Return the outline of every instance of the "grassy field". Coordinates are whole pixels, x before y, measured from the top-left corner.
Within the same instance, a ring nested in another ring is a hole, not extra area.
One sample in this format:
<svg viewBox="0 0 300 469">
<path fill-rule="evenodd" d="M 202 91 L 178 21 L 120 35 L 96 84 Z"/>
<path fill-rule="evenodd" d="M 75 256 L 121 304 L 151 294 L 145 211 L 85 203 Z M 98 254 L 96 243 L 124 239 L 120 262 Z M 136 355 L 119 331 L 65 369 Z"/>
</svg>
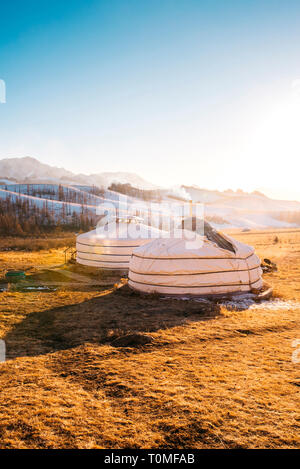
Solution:
<svg viewBox="0 0 300 469">
<path fill-rule="evenodd" d="M 7 342 L 7 361 L 0 364 L 0 448 L 293 448 L 300 447 L 299 364 L 292 362 L 293 340 L 300 338 L 300 230 L 283 230 L 276 232 L 239 233 L 234 235 L 242 241 L 254 245 L 262 258 L 267 257 L 277 263 L 278 271 L 264 276 L 274 287 L 275 301 L 243 309 L 216 303 L 205 304 L 138 296 L 126 287 L 115 288 L 119 278 L 74 265 L 65 268 L 63 248 L 28 252 L 0 250 L 0 281 L 8 269 L 25 269 L 32 289 L 11 286 L 0 293 L 0 337 Z M 153 342 L 142 347 L 117 347 L 112 344 L 114 338 L 136 331 L 152 334 Z M 39 290 L 40 285 L 46 286 L 48 290 Z"/>
</svg>

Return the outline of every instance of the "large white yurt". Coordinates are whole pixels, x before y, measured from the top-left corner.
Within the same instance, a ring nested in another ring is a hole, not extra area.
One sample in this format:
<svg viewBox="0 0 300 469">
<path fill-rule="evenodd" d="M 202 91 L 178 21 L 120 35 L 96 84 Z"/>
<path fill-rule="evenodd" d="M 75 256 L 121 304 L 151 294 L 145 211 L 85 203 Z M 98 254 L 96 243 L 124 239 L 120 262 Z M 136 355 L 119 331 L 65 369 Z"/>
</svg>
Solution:
<svg viewBox="0 0 300 469">
<path fill-rule="evenodd" d="M 157 293 L 181 297 L 222 295 L 249 292 L 254 289 L 261 289 L 263 285 L 260 261 L 253 248 L 234 239 L 217 232 L 205 223 L 206 229 L 203 236 L 195 234 L 197 242 L 189 243 L 182 237 L 178 238 L 158 239 L 138 248 L 134 249 L 130 262 L 129 275 L 129 286 L 138 291 L 148 293 Z"/>
<path fill-rule="evenodd" d="M 162 230 L 141 223 L 141 219 L 134 217 L 126 218 L 114 220 L 99 228 L 83 234 L 78 235 L 76 241 L 76 248 L 77 252 L 76 259 L 78 263 L 89 266 L 112 270 L 128 270 L 130 258 L 134 249 L 157 238 L 163 234 Z"/>
</svg>

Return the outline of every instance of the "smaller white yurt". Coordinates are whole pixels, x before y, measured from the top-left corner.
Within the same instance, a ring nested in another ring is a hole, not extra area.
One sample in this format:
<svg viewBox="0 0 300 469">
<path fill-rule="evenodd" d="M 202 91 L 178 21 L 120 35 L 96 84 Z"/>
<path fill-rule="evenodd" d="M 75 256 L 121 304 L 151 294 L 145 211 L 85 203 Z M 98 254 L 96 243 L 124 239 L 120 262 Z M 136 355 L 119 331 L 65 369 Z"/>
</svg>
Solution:
<svg viewBox="0 0 300 469">
<path fill-rule="evenodd" d="M 234 294 L 249 292 L 253 289 L 261 289 L 263 285 L 260 261 L 253 248 L 249 246 L 217 232 L 206 223 L 206 235 L 202 236 L 195 234 L 197 242 L 190 243 L 184 238 L 184 234 L 180 238 L 158 239 L 138 248 L 134 249 L 130 262 L 129 275 L 129 286 L 138 291 L 148 293 L 157 293 L 167 295 L 183 297 L 194 296 L 208 296 Z"/>
<path fill-rule="evenodd" d="M 141 219 L 137 217 L 129 217 L 127 218 L 119 218 L 110 222 L 105 225 L 86 233 L 78 235 L 76 241 L 76 248 L 77 252 L 76 259 L 79 264 L 112 270 L 128 270 L 130 258 L 134 249 L 157 238 L 163 234 L 162 230 L 141 223 Z"/>
</svg>

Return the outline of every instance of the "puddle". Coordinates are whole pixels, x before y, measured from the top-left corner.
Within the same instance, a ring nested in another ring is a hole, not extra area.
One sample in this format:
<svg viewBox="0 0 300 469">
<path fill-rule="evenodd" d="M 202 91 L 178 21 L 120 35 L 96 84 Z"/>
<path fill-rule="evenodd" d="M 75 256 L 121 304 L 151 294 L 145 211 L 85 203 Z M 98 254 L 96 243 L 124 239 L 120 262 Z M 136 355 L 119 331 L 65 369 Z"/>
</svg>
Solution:
<svg viewBox="0 0 300 469">
<path fill-rule="evenodd" d="M 242 311 L 247 309 L 251 310 L 255 310 L 264 309 L 272 311 L 281 310 L 300 309 L 300 302 L 289 300 L 284 300 L 276 298 L 265 300 L 258 301 L 254 299 L 254 295 L 250 293 L 245 293 L 244 295 L 240 295 L 236 298 L 232 299 L 222 299 L 220 298 L 217 302 L 219 305 L 224 307 L 229 310 Z M 180 300 L 193 301 L 204 304 L 215 303 L 215 302 L 208 299 L 198 298 L 181 297 Z M 171 299 L 171 297 L 164 297 L 161 299 Z"/>
<path fill-rule="evenodd" d="M 221 302 L 220 304 L 229 310 L 243 310 L 247 309 L 252 310 L 264 309 L 272 311 L 281 310 L 300 309 L 300 303 L 298 302 L 287 300 L 285 301 L 278 298 L 256 302 L 252 299 L 242 299 L 231 301 L 233 300 Z"/>
<path fill-rule="evenodd" d="M 58 288 L 54 288 L 45 286 L 23 286 L 19 288 L 19 290 L 24 291 L 56 291 L 57 289 Z"/>
<path fill-rule="evenodd" d="M 14 291 L 25 292 L 40 292 L 44 291 L 49 292 L 55 291 L 58 289 L 54 287 L 42 286 L 29 286 L 19 285 L 15 285 L 13 289 Z"/>
</svg>

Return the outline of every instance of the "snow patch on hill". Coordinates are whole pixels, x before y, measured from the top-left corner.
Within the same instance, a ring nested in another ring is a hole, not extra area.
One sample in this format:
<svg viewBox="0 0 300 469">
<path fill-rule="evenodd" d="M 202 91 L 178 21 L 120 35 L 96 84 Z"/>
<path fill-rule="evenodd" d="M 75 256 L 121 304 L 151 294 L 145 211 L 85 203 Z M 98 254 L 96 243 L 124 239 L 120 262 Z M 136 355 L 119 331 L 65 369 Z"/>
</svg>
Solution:
<svg viewBox="0 0 300 469">
<path fill-rule="evenodd" d="M 247 193 L 240 190 L 236 191 L 228 190 L 223 192 L 204 189 L 197 186 L 178 186 L 168 189 L 159 188 L 133 173 L 125 172 L 107 172 L 89 175 L 75 174 L 62 168 L 53 167 L 30 157 L 0 160 L 0 198 L 5 198 L 9 192 L 13 197 L 29 197 L 38 204 L 44 199 L 58 207 L 65 203 L 57 201 L 58 184 L 63 191 L 73 190 L 79 195 L 72 200 L 83 200 L 86 207 L 94 207 L 106 201 L 119 204 L 119 209 L 123 212 L 127 207 L 127 203 L 132 206 L 143 203 L 141 200 L 126 196 L 107 189 L 114 181 L 123 184 L 130 184 L 134 187 L 141 189 L 151 190 L 155 189 L 161 199 L 162 203 L 172 203 L 176 213 L 180 214 L 182 205 L 187 201 L 204 204 L 204 211 L 212 225 L 219 229 L 229 228 L 252 229 L 294 227 L 298 225 L 282 220 L 285 219 L 298 221 L 298 212 L 300 215 L 300 201 L 274 200 L 258 192 Z M 32 188 L 43 190 L 45 195 L 35 198 L 34 192 L 28 192 L 28 184 L 33 184 Z M 296 213 L 296 218 L 283 217 L 278 215 L 287 212 Z M 92 186 L 103 189 L 93 194 Z M 86 198 L 80 198 L 79 193 L 87 193 Z M 158 205 L 154 212 L 159 213 L 162 209 Z M 75 210 L 79 210 L 80 204 L 74 204 Z M 50 192 L 43 189 L 52 188 Z M 6 187 L 8 192 L 4 192 Z"/>
</svg>

